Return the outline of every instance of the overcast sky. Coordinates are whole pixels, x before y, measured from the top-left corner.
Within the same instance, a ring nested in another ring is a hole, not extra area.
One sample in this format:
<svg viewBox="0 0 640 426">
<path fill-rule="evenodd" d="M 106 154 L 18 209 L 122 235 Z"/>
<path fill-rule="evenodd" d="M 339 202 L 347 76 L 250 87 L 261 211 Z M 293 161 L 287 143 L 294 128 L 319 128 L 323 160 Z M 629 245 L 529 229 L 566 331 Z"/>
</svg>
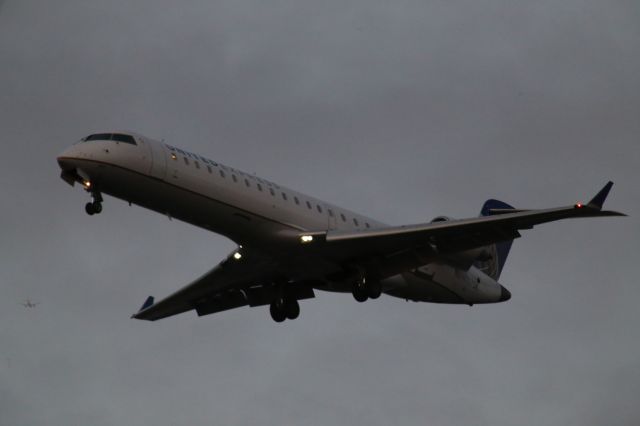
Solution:
<svg viewBox="0 0 640 426">
<path fill-rule="evenodd" d="M 640 284 L 638 277 L 640 122 L 640 5 L 637 1 L 359 0 L 188 0 L 184 1 L 0 0 L 0 192 L 0 425 L 432 425 L 640 425 Z M 85 134 L 112 129 L 130 129 L 157 138 L 392 224 L 425 222 L 440 214 L 457 217 L 476 216 L 484 200 L 494 196 L 520 207 L 551 207 L 588 199 L 609 179 L 617 182 L 606 205 L 632 216 L 557 222 L 528 231 L 515 243 L 500 281 L 514 294 L 508 303 L 473 307 L 409 303 L 388 297 L 358 305 L 351 296 L 322 293 L 303 303 L 299 320 L 274 324 L 266 307 L 240 309 L 198 319 L 192 312 L 153 323 L 128 319 L 150 293 L 162 298 L 211 268 L 235 246 L 224 238 L 108 197 L 100 217 L 84 214 L 85 193 L 60 181 L 56 155 Z M 42 303 L 32 310 L 19 305 L 26 297 Z"/>
</svg>

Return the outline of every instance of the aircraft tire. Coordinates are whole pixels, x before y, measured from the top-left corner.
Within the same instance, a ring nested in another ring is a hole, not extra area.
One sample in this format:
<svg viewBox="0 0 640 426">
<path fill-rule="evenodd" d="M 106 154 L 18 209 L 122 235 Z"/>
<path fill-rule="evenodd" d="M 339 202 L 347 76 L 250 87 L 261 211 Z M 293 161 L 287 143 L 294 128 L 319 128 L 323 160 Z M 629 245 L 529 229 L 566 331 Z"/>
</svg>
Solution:
<svg viewBox="0 0 640 426">
<path fill-rule="evenodd" d="M 288 301 L 284 307 L 287 319 L 293 320 L 299 317 L 300 312 L 300 308 L 299 304 L 297 300 L 293 299 L 293 300 Z"/>
<path fill-rule="evenodd" d="M 275 322 L 279 323 L 283 322 L 286 318 L 286 313 L 282 306 L 274 302 L 270 304 L 270 313 L 272 318 Z"/>
<path fill-rule="evenodd" d="M 99 202 L 93 202 L 92 205 L 93 205 L 93 209 L 95 214 L 98 214 L 102 212 L 102 204 Z"/>
<path fill-rule="evenodd" d="M 380 282 L 378 281 L 374 281 L 369 283 L 368 284 L 367 289 L 368 297 L 372 299 L 377 299 L 381 296 L 382 292 L 382 286 Z"/>
<path fill-rule="evenodd" d="M 93 203 L 89 202 L 90 203 L 86 203 L 85 208 L 85 212 L 90 216 L 96 214 Z"/>
<path fill-rule="evenodd" d="M 366 287 L 365 287 L 361 284 L 355 284 L 352 291 L 353 296 L 355 300 L 361 303 L 367 301 L 368 297 L 368 293 Z"/>
</svg>

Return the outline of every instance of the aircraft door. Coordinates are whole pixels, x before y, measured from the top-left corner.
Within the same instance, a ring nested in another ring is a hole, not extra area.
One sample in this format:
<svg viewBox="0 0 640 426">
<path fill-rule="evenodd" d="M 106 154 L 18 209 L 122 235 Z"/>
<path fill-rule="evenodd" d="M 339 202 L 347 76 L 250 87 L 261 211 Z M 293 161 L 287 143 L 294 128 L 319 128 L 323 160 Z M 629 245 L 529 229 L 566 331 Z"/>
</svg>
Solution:
<svg viewBox="0 0 640 426">
<path fill-rule="evenodd" d="M 151 167 L 150 174 L 154 177 L 163 180 L 165 179 L 167 165 L 166 162 L 167 153 L 164 144 L 155 142 L 146 142 L 151 152 Z"/>
</svg>

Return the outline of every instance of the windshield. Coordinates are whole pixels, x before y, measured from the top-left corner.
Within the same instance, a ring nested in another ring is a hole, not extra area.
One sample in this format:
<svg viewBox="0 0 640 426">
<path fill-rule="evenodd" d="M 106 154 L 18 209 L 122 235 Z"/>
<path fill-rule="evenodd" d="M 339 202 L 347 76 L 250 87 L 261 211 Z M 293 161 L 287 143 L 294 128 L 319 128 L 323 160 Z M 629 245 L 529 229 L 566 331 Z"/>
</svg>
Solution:
<svg viewBox="0 0 640 426">
<path fill-rule="evenodd" d="M 100 134 L 93 134 L 82 139 L 83 142 L 86 142 L 100 140 L 104 141 L 105 140 L 112 140 L 118 142 L 128 143 L 129 144 L 136 145 L 135 139 L 130 135 L 126 134 L 110 133 L 102 133 Z"/>
</svg>

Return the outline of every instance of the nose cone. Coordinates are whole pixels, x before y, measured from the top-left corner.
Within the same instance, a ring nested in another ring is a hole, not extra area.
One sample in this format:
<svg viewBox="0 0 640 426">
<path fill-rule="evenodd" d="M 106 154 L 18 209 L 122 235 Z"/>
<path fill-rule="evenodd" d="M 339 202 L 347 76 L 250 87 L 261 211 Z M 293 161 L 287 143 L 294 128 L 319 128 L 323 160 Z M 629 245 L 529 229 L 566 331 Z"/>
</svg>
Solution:
<svg viewBox="0 0 640 426">
<path fill-rule="evenodd" d="M 87 160 L 93 159 L 101 154 L 96 148 L 96 147 L 81 143 L 76 143 L 63 150 L 57 157 L 57 161 L 60 167 L 63 171 L 74 170 Z"/>
<path fill-rule="evenodd" d="M 76 182 L 81 182 L 88 179 L 87 177 L 83 178 L 79 175 L 78 162 L 83 156 L 81 151 L 77 146 L 73 145 L 66 149 L 57 156 L 57 161 L 61 170 L 60 178 L 73 187 Z"/>
<path fill-rule="evenodd" d="M 61 169 L 65 170 L 71 168 L 71 164 L 73 160 L 79 158 L 79 150 L 74 144 L 66 149 L 57 156 L 57 161 Z"/>
<path fill-rule="evenodd" d="M 64 152 L 59 155 L 58 154 L 57 161 L 59 166 L 62 171 L 65 171 L 70 170 L 74 168 L 72 163 L 73 161 L 72 157 L 68 156 L 65 150 Z"/>
<path fill-rule="evenodd" d="M 500 302 L 506 301 L 510 299 L 511 299 L 511 295 L 510 291 L 505 288 L 505 287 L 501 285 L 501 289 Z"/>
</svg>

